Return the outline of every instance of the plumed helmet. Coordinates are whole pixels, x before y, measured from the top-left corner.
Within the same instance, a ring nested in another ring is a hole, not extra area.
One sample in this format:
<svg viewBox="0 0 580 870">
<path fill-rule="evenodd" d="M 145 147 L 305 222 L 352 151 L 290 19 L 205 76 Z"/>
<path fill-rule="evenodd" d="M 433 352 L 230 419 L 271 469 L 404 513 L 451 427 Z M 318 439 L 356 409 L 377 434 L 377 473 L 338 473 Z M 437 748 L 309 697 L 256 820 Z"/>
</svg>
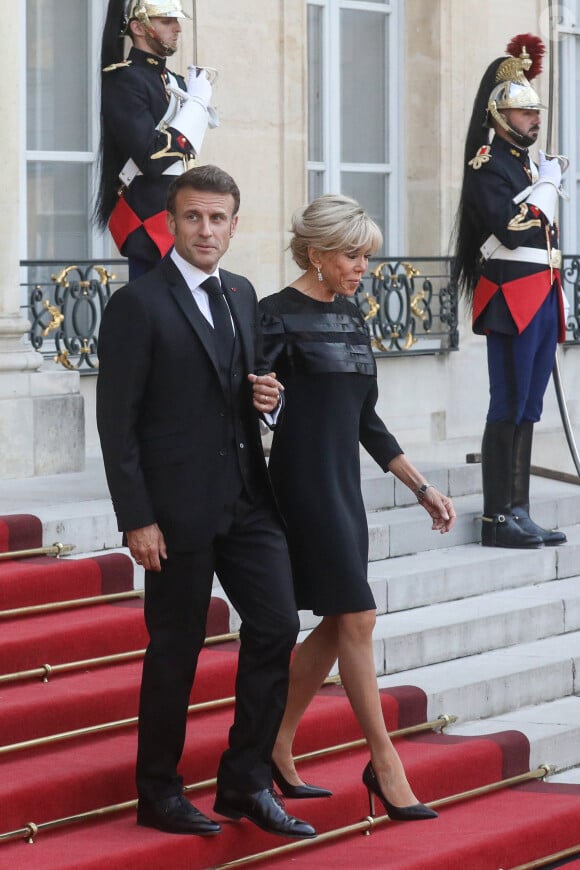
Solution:
<svg viewBox="0 0 580 870">
<path fill-rule="evenodd" d="M 541 101 L 539 96 L 529 82 L 541 72 L 541 60 L 545 50 L 543 43 L 539 38 L 531 34 L 523 34 L 515 37 L 507 47 L 508 57 L 500 62 L 495 74 L 495 84 L 488 98 L 487 109 L 493 119 L 505 127 L 505 119 L 498 113 L 507 109 L 530 109 L 537 110 L 547 108 Z"/>
<path fill-rule="evenodd" d="M 183 10 L 181 0 L 156 0 L 156 2 L 149 2 L 149 0 L 127 0 L 123 24 L 125 33 L 128 26 L 129 21 L 136 20 L 148 25 L 151 18 L 156 17 L 168 17 L 184 19 L 189 17 Z"/>
<path fill-rule="evenodd" d="M 484 72 L 475 97 L 464 148 L 464 179 L 453 234 L 455 253 L 455 277 L 462 292 L 468 301 L 472 300 L 475 287 L 480 275 L 480 261 L 481 229 L 474 221 L 472 211 L 466 203 L 466 188 L 472 172 L 471 163 L 482 147 L 489 145 L 490 129 L 497 125 L 507 132 L 511 141 L 521 143 L 522 147 L 528 146 L 523 135 L 509 125 L 504 110 L 515 109 L 536 109 L 544 108 L 537 93 L 530 83 L 541 71 L 541 61 L 545 51 L 544 45 L 540 39 L 532 34 L 527 33 L 514 37 L 509 44 L 504 55 L 493 60 Z"/>
</svg>

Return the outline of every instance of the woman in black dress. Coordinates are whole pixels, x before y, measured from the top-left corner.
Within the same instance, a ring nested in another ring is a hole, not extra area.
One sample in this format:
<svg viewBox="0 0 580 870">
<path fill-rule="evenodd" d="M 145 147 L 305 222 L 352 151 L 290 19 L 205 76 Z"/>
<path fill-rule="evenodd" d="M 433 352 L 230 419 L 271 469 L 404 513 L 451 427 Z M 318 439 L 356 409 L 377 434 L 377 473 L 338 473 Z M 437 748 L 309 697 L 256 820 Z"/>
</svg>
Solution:
<svg viewBox="0 0 580 870">
<path fill-rule="evenodd" d="M 293 217 L 292 255 L 304 273 L 285 290 L 260 301 L 266 358 L 285 388 L 284 408 L 274 434 L 269 467 L 275 494 L 287 527 L 298 608 L 311 610 L 323 619 L 298 649 L 292 665 L 288 702 L 273 754 L 274 780 L 288 797 L 323 797 L 331 792 L 302 783 L 293 763 L 292 744 L 300 718 L 336 660 L 348 698 L 369 745 L 371 760 L 362 777 L 371 798 L 378 796 L 392 818 L 413 819 L 433 817 L 437 814 L 417 801 L 386 728 L 380 702 L 371 639 L 376 619 L 375 603 L 367 580 L 368 531 L 360 483 L 359 441 L 385 472 L 391 471 L 414 492 L 431 517 L 433 530 L 448 532 L 456 519 L 451 501 L 432 487 L 411 463 L 375 411 L 377 397 L 376 367 L 363 317 L 351 300 L 368 266 L 368 257 L 383 244 L 380 229 L 354 200 L 342 195 L 320 197 Z"/>
</svg>

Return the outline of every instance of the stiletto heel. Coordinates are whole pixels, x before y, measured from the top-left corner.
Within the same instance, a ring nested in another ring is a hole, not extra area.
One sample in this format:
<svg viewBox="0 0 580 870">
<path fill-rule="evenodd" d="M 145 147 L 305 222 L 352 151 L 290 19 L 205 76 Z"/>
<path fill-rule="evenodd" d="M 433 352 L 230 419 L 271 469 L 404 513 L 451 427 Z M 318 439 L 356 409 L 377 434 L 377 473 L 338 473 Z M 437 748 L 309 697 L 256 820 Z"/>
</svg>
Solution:
<svg viewBox="0 0 580 870">
<path fill-rule="evenodd" d="M 289 783 L 282 774 L 276 764 L 272 761 L 271 763 L 272 775 L 274 781 L 279 788 L 284 797 L 297 799 L 316 798 L 329 797 L 333 795 L 330 790 L 306 784 L 296 786 Z"/>
<path fill-rule="evenodd" d="M 438 814 L 432 809 L 421 803 L 405 807 L 395 806 L 388 801 L 383 793 L 371 763 L 369 762 L 363 771 L 362 780 L 368 791 L 369 797 L 370 815 L 374 817 L 374 795 L 378 798 L 383 805 L 389 816 L 393 820 L 411 821 L 437 818 Z"/>
</svg>

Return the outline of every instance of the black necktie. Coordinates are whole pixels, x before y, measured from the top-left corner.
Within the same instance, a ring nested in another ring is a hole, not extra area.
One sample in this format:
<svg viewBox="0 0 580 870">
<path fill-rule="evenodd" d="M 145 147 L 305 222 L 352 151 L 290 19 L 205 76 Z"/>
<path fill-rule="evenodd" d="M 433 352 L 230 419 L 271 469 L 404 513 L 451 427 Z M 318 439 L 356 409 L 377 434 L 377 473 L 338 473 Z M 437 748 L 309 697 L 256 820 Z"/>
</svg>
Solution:
<svg viewBox="0 0 580 870">
<path fill-rule="evenodd" d="M 213 275 L 201 283 L 201 287 L 207 291 L 214 328 L 214 335 L 216 347 L 220 364 L 224 369 L 228 369 L 230 365 L 234 341 L 234 336 L 230 312 L 223 293 L 219 279 Z"/>
</svg>

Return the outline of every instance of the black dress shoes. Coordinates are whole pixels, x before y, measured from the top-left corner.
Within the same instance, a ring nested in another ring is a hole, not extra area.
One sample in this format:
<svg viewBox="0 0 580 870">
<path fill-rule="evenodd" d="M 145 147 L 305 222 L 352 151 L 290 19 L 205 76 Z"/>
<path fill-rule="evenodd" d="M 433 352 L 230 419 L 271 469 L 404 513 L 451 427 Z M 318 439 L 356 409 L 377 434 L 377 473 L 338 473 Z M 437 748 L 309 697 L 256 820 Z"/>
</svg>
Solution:
<svg viewBox="0 0 580 870">
<path fill-rule="evenodd" d="M 157 801 L 150 801 L 140 798 L 137 807 L 137 823 L 143 826 L 156 828 L 164 832 L 182 834 L 193 834 L 203 836 L 209 836 L 221 833 L 220 825 L 203 814 L 188 801 L 183 795 L 179 794 Z"/>
<path fill-rule="evenodd" d="M 311 825 L 286 813 L 281 800 L 277 797 L 272 789 L 264 789 L 251 793 L 247 793 L 225 788 L 217 790 L 214 811 L 228 818 L 233 819 L 247 818 L 262 829 L 270 833 L 291 838 L 312 838 L 316 836 L 316 831 Z"/>
</svg>

